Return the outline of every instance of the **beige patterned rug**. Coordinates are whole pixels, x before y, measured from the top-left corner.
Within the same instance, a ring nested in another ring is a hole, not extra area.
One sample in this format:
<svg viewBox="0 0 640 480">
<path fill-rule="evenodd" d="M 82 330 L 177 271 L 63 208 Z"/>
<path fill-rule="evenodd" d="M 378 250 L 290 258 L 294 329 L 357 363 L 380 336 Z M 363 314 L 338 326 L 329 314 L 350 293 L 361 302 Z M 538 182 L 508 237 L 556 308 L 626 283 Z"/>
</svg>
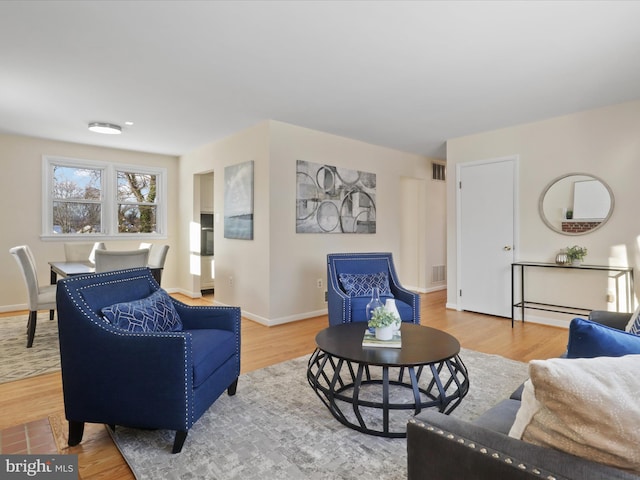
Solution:
<svg viewBox="0 0 640 480">
<path fill-rule="evenodd" d="M 57 317 L 50 321 L 48 312 L 43 312 L 38 315 L 36 332 L 32 348 L 26 348 L 27 338 L 26 328 L 27 322 L 27 314 L 11 317 L 0 318 L 0 384 L 24 378 L 60 370 L 60 363 L 57 321 Z"/>
</svg>

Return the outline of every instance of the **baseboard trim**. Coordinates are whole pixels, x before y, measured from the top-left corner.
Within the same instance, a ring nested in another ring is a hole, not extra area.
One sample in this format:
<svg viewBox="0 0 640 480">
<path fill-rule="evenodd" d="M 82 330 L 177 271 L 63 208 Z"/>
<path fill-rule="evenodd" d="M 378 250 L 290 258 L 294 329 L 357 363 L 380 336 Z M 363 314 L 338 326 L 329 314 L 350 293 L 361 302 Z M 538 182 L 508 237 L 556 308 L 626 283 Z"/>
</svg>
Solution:
<svg viewBox="0 0 640 480">
<path fill-rule="evenodd" d="M 322 310 L 313 311 L 289 316 L 271 319 L 245 311 L 241 311 L 241 316 L 250 320 L 268 327 L 275 326 L 321 316 L 328 314 L 328 309 L 320 309 Z M 214 298 L 214 306 L 230 306 L 221 302 L 217 302 Z"/>
<path fill-rule="evenodd" d="M 200 298 L 202 297 L 202 293 L 200 291 L 196 292 L 180 288 L 166 288 L 162 287 L 169 293 L 178 293 L 186 296 L 192 298 Z"/>
<path fill-rule="evenodd" d="M 419 293 L 426 294 L 424 293 L 429 293 L 446 289 L 447 288 L 446 283 L 445 285 L 441 285 L 425 288 L 421 287 L 407 286 L 403 286 L 405 289 Z"/>
<path fill-rule="evenodd" d="M 566 317 L 569 319 L 552 318 L 536 316 L 526 315 L 525 318 L 525 323 L 532 323 L 550 326 L 568 329 L 571 321 L 574 317 Z M 516 319 L 515 322 L 516 323 L 522 322 L 520 319 Z M 587 318 L 584 316 L 580 316 L 580 318 Z"/>
<path fill-rule="evenodd" d="M 0 306 L 0 313 L 13 312 L 23 311 L 28 310 L 28 305 L 26 304 L 18 304 L 16 305 L 12 305 Z"/>
</svg>

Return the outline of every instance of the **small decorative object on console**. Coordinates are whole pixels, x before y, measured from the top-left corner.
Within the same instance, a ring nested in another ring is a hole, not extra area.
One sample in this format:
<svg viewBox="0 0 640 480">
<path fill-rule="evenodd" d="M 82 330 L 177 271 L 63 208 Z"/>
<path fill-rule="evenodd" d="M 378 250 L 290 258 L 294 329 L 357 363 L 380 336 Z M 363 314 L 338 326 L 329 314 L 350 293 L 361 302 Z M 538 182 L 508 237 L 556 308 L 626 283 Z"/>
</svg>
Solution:
<svg viewBox="0 0 640 480">
<path fill-rule="evenodd" d="M 569 259 L 566 250 L 562 249 L 556 256 L 555 262 L 560 265 L 565 265 L 569 263 Z"/>
<path fill-rule="evenodd" d="M 568 247 L 566 251 L 569 261 L 574 265 L 580 265 L 584 259 L 587 254 L 587 248 L 582 246 L 574 245 L 575 246 Z"/>
</svg>

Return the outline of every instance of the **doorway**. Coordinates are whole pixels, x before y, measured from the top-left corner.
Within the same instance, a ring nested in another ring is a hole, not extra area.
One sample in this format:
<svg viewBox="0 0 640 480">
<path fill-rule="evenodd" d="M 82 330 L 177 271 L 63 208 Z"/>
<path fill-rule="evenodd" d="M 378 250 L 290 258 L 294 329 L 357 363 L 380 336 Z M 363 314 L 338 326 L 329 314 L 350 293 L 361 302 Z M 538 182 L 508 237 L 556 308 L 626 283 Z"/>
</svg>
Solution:
<svg viewBox="0 0 640 480">
<path fill-rule="evenodd" d="M 458 281 L 458 302 L 459 309 L 498 316 L 511 317 L 511 265 L 514 261 L 515 257 L 517 222 L 517 187 L 518 157 L 509 157 L 498 159 L 458 164 L 457 179 Z"/>
<path fill-rule="evenodd" d="M 200 282 L 199 289 L 202 295 L 214 292 L 215 286 L 215 244 L 214 239 L 215 235 L 214 224 L 214 172 L 208 172 L 194 175 L 194 189 L 195 193 L 194 198 L 194 215 L 199 227 L 199 249 L 195 252 L 200 273 Z"/>
</svg>

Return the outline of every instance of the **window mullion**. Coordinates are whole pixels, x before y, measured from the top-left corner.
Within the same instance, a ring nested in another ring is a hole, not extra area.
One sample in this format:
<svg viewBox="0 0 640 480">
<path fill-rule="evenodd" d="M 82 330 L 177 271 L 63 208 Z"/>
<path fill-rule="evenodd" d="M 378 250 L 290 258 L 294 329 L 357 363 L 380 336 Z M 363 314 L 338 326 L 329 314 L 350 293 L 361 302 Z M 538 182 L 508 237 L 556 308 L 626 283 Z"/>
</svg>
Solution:
<svg viewBox="0 0 640 480">
<path fill-rule="evenodd" d="M 117 181 L 116 171 L 113 165 L 110 165 L 105 168 L 105 177 L 104 204 L 104 219 L 108 235 L 117 235 L 117 206 L 116 195 L 117 189 L 115 185 Z"/>
</svg>

